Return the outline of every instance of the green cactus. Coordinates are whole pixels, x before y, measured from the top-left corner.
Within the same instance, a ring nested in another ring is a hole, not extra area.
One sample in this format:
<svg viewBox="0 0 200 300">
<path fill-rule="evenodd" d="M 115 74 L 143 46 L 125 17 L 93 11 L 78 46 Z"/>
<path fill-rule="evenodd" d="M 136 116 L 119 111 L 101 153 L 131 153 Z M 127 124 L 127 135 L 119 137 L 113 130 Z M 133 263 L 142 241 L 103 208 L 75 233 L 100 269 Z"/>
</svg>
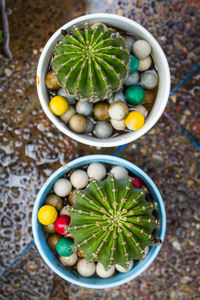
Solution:
<svg viewBox="0 0 200 300">
<path fill-rule="evenodd" d="M 85 22 L 84 29 L 79 29 L 74 25 L 71 33 L 65 35 L 60 43 L 56 45 L 53 56 L 52 67 L 61 85 L 67 92 L 80 100 L 88 100 L 92 102 L 96 102 L 110 97 L 112 93 L 120 89 L 128 73 L 129 55 L 126 48 L 125 42 L 118 32 L 111 28 L 105 29 L 105 26 L 100 24 L 93 27 Z"/>
<path fill-rule="evenodd" d="M 148 245 L 152 245 L 154 241 L 154 237 L 152 236 L 152 232 L 156 227 L 158 222 L 152 214 L 157 204 L 148 202 L 145 199 L 146 189 L 135 189 L 132 185 L 131 179 L 121 181 L 114 179 L 113 175 L 109 175 L 104 181 L 100 181 L 92 180 L 87 188 L 78 192 L 77 197 L 77 201 L 70 209 L 71 222 L 69 231 L 74 235 L 74 244 L 77 249 L 84 251 L 88 260 L 100 261 L 106 268 L 114 264 L 119 264 L 126 268 L 128 263 L 131 259 L 141 259 L 144 255 L 144 248 Z"/>
</svg>

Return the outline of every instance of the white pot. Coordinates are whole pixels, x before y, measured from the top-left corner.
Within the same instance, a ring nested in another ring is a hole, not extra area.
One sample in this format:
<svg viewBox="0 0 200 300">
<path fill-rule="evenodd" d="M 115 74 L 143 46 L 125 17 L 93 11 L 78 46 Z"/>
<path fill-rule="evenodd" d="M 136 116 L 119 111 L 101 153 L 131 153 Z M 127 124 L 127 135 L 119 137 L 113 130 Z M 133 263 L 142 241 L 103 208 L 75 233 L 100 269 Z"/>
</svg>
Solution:
<svg viewBox="0 0 200 300">
<path fill-rule="evenodd" d="M 36 78 L 38 95 L 41 104 L 44 111 L 47 116 L 59 130 L 71 138 L 81 143 L 98 147 L 113 147 L 132 142 L 133 141 L 139 138 L 152 128 L 161 116 L 166 106 L 168 100 L 170 89 L 170 74 L 167 60 L 160 46 L 153 36 L 142 26 L 135 22 L 127 18 L 112 14 L 99 13 L 97 14 L 90 14 L 75 19 L 69 22 L 58 29 L 48 41 L 44 48 L 38 63 L 37 74 Z M 88 136 L 84 134 L 77 134 L 71 131 L 59 118 L 52 114 L 49 108 L 49 99 L 45 83 L 45 77 L 53 49 L 61 36 L 61 29 L 66 30 L 76 24 L 82 24 L 86 22 L 102 22 L 131 33 L 139 38 L 147 40 L 151 44 L 152 50 L 151 56 L 152 55 L 159 77 L 159 82 L 157 96 L 153 107 L 146 120 L 144 125 L 140 130 L 133 132 L 121 134 L 116 137 L 112 137 L 105 139 L 99 139 L 92 136 Z"/>
</svg>

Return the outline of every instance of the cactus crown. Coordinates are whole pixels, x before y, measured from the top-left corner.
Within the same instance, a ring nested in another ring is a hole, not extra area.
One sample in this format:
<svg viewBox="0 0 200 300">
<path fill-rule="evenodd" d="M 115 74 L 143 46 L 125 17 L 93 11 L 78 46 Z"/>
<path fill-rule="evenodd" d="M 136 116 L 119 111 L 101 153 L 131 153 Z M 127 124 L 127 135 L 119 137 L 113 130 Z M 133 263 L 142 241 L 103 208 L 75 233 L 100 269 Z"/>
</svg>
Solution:
<svg viewBox="0 0 200 300">
<path fill-rule="evenodd" d="M 145 246 L 153 244 L 154 238 L 151 233 L 159 223 L 152 214 L 157 204 L 145 201 L 145 195 L 146 189 L 135 189 L 132 185 L 131 179 L 123 181 L 117 181 L 111 174 L 103 181 L 99 181 L 93 180 L 86 189 L 79 191 L 77 195 L 77 201 L 70 210 L 71 221 L 69 231 L 74 235 L 74 244 L 76 248 L 84 251 L 88 260 L 100 261 L 106 268 L 114 264 L 119 264 L 126 268 L 128 263 L 131 259 L 141 259 L 144 255 L 144 250 Z"/>
<path fill-rule="evenodd" d="M 110 97 L 112 93 L 120 89 L 128 73 L 129 55 L 126 48 L 125 42 L 118 32 L 111 28 L 105 29 L 105 26 L 101 25 L 92 26 L 86 23 L 85 24 L 83 29 L 79 29 L 75 26 L 73 26 L 72 33 L 65 35 L 60 43 L 55 46 L 54 57 L 52 62 L 52 66 L 62 87 L 70 94 L 81 100 L 88 100 L 92 102 L 96 102 Z"/>
</svg>

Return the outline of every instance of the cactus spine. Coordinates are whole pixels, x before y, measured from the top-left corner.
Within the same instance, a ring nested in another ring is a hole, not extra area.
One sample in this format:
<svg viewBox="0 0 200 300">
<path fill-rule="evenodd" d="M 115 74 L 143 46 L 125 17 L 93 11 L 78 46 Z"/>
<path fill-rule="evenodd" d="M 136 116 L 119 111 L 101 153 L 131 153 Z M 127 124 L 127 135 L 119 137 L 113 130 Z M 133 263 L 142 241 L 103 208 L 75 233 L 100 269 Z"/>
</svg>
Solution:
<svg viewBox="0 0 200 300">
<path fill-rule="evenodd" d="M 145 195 L 146 189 L 135 189 L 132 185 L 131 179 L 120 181 L 114 179 L 113 175 L 109 175 L 104 181 L 100 181 L 92 180 L 87 189 L 77 192 L 77 201 L 70 210 L 71 221 L 69 231 L 74 235 L 74 244 L 77 249 L 83 250 L 88 260 L 100 261 L 106 268 L 114 264 L 119 264 L 126 268 L 128 263 L 131 259 L 141 259 L 144 255 L 144 250 L 145 246 L 153 244 L 154 238 L 151 233 L 156 227 L 158 222 L 152 214 L 157 204 L 145 201 Z"/>
<path fill-rule="evenodd" d="M 128 73 L 129 55 L 127 51 L 124 39 L 113 29 L 109 28 L 107 29 L 101 24 L 94 26 L 94 27 L 86 23 L 85 24 L 83 29 L 79 29 L 74 25 L 71 33 L 65 35 L 60 43 L 56 45 L 53 58 L 52 65 L 54 72 L 55 72 L 59 82 L 67 92 L 80 100 L 88 100 L 92 102 L 96 102 L 110 97 L 112 93 L 120 89 Z"/>
</svg>

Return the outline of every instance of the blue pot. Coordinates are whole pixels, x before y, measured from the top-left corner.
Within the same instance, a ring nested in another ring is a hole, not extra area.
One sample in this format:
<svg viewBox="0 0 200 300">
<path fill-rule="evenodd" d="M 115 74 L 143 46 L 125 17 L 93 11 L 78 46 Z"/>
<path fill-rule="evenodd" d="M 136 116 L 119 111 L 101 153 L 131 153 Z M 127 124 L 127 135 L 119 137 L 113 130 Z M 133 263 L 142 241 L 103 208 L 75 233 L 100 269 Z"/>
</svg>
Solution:
<svg viewBox="0 0 200 300">
<path fill-rule="evenodd" d="M 56 180 L 72 169 L 84 166 L 93 162 L 100 162 L 125 167 L 131 173 L 141 178 L 151 193 L 153 198 L 158 204 L 158 216 L 160 220 L 160 227 L 158 230 L 158 235 L 162 241 L 164 240 L 166 228 L 166 214 L 163 200 L 155 184 L 147 174 L 134 164 L 128 161 L 118 157 L 107 155 L 89 155 L 74 160 L 59 169 L 52 174 L 44 184 L 38 194 L 33 208 L 32 223 L 33 234 L 35 243 L 43 259 L 52 270 L 58 275 L 64 279 L 77 285 L 89 288 L 96 288 L 100 289 L 114 287 L 125 283 L 139 276 L 143 271 L 147 269 L 156 257 L 162 245 L 151 246 L 148 254 L 145 259 L 138 262 L 129 272 L 123 273 L 118 273 L 112 277 L 104 279 L 94 276 L 86 278 L 81 276 L 71 268 L 64 267 L 49 248 L 41 225 L 38 221 L 37 216 L 39 208 L 43 205 L 46 197 L 50 192 Z"/>
</svg>

